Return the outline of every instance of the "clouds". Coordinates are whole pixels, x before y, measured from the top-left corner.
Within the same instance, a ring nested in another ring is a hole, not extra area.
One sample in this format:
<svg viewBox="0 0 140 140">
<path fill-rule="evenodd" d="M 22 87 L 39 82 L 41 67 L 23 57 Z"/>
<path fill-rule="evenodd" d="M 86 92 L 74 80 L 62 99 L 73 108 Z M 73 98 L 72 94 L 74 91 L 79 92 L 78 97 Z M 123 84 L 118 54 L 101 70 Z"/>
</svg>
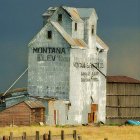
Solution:
<svg viewBox="0 0 140 140">
<path fill-rule="evenodd" d="M 140 48 L 140 38 L 139 40 L 140 34 L 140 29 L 138 28 L 119 28 L 118 30 L 112 31 L 109 38 L 110 38 L 110 49 L 109 53 L 108 62 L 108 74 L 115 75 L 125 75 L 135 77 L 136 79 L 140 79 L 140 61 L 139 63 L 140 55 L 139 56 Z M 112 38 L 114 39 L 111 40 L 111 38 Z M 113 35 L 113 37 L 110 36 Z"/>
</svg>

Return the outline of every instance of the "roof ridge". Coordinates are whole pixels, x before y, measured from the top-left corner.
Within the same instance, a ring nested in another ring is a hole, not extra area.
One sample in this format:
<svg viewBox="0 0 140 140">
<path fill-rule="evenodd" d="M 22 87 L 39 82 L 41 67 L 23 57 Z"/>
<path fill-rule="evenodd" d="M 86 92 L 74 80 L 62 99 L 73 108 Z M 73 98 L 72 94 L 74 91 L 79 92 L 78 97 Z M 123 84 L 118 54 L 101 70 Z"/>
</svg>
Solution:
<svg viewBox="0 0 140 140">
<path fill-rule="evenodd" d="M 83 41 L 85 40 L 74 38 L 72 38 L 64 29 L 61 25 L 57 22 L 50 21 L 50 22 L 58 31 L 68 43 L 72 46 L 78 46 L 82 48 L 85 47 L 87 47 L 87 44 Z"/>
<path fill-rule="evenodd" d="M 75 43 L 72 38 L 64 29 L 61 25 L 57 22 L 50 21 L 50 22 L 59 32 L 70 45 L 74 46 L 75 44 Z"/>
<path fill-rule="evenodd" d="M 98 45 L 101 45 L 104 49 L 109 50 L 109 48 L 107 44 L 97 35 L 96 36 L 96 42 L 100 44 Z"/>
</svg>

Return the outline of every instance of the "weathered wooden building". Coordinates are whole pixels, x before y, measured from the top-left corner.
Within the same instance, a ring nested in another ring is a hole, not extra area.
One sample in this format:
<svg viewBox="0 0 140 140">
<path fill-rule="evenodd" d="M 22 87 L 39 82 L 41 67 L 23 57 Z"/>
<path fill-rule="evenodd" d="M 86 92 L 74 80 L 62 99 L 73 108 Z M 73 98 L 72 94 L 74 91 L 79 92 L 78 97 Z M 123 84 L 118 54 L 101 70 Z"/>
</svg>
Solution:
<svg viewBox="0 0 140 140">
<path fill-rule="evenodd" d="M 106 81 L 107 61 L 107 57 L 108 47 L 97 35 L 97 22 L 98 18 L 96 12 L 94 8 L 77 8 L 71 7 L 61 6 L 59 7 L 50 7 L 43 15 L 43 19 L 44 27 L 40 31 L 30 42 L 28 46 L 29 50 L 28 65 L 28 91 L 30 95 L 39 97 L 43 98 L 48 97 L 57 99 L 54 103 L 55 105 L 51 109 L 51 106 L 48 110 L 52 109 L 53 114 L 48 112 L 46 120 L 49 124 L 55 124 L 56 121 L 52 120 L 51 117 L 58 116 L 59 120 L 57 124 L 83 124 L 88 123 L 89 116 L 93 116 L 91 109 L 92 104 L 98 104 L 98 110 L 96 113 L 97 117 L 97 121 L 101 121 L 105 122 L 106 110 Z M 59 114 L 64 114 L 64 117 L 63 117 Z M 59 105 L 58 102 L 62 102 Z M 45 106 L 49 107 L 48 105 Z"/>
<path fill-rule="evenodd" d="M 0 126 L 15 125 L 28 125 L 35 124 L 41 122 L 45 122 L 45 108 L 43 104 L 39 101 L 33 101 L 27 100 L 29 101 L 24 101 L 17 104 L 11 105 L 13 106 L 8 107 L 2 111 L 0 113 Z"/>
<path fill-rule="evenodd" d="M 140 120 L 140 81 L 129 77 L 123 76 L 108 76 L 107 79 L 107 104 L 106 108 L 107 118 L 107 123 L 113 124 L 119 124 L 123 123 L 127 120 L 131 119 L 136 120 Z"/>
</svg>

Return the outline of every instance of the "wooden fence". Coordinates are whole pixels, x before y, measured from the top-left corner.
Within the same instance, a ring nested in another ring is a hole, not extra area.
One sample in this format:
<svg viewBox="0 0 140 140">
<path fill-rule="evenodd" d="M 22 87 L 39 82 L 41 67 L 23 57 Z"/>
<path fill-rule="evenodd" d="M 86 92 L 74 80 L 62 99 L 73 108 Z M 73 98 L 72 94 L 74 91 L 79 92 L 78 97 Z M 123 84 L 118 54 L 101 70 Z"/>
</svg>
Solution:
<svg viewBox="0 0 140 140">
<path fill-rule="evenodd" d="M 14 137 L 13 131 L 12 133 L 11 131 L 9 136 L 2 136 L 0 139 L 1 140 L 67 140 L 67 138 L 71 139 L 72 140 L 82 140 L 82 137 L 79 135 L 78 135 L 76 130 L 73 131 L 73 134 L 64 134 L 64 130 L 61 130 L 61 134 L 59 135 L 52 135 L 52 133 L 50 130 L 49 132 L 44 134 L 45 135 L 40 135 L 40 132 L 38 131 L 35 132 L 37 133 L 33 136 L 27 136 L 26 132 L 23 132 L 22 136 L 20 137 Z"/>
</svg>

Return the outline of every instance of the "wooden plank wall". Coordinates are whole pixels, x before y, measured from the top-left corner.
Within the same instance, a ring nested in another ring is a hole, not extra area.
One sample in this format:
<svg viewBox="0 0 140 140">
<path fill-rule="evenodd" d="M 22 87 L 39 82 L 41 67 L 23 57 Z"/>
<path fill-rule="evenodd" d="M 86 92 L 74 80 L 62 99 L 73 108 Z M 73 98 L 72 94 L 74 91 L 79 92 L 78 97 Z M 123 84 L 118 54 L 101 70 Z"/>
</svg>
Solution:
<svg viewBox="0 0 140 140">
<path fill-rule="evenodd" d="M 45 108 L 34 108 L 36 109 L 31 109 L 31 124 L 39 123 L 40 122 L 45 122 Z"/>
<path fill-rule="evenodd" d="M 28 106 L 23 102 L 21 103 L 6 109 L 0 113 L 0 126 L 13 125 L 11 124 L 16 125 L 29 125 L 30 123 L 30 110 Z"/>
<path fill-rule="evenodd" d="M 107 123 L 112 124 L 120 124 L 125 122 L 126 120 L 131 119 L 140 120 L 140 84 L 134 84 L 116 83 L 108 83 L 107 86 L 107 104 L 106 108 L 107 118 Z"/>
</svg>

